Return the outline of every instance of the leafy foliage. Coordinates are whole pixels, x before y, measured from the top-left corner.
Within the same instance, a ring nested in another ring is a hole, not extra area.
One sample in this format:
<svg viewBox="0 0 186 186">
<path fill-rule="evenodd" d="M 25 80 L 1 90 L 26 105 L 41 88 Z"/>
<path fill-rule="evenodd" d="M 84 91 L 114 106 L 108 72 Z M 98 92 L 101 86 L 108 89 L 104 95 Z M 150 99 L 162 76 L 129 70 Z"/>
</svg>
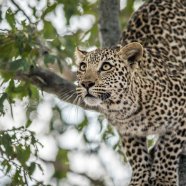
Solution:
<svg viewBox="0 0 186 186">
<path fill-rule="evenodd" d="M 28 184 L 28 180 L 33 180 L 32 176 L 31 176 L 35 170 L 36 166 L 42 171 L 42 170 L 41 166 L 33 161 L 29 161 L 30 157 L 33 155 L 37 156 L 38 152 L 38 147 L 43 145 L 35 138 L 34 133 L 30 131 L 23 127 L 18 127 L 20 128 L 13 128 L 9 130 L 3 131 L 0 132 L 0 143 L 1 141 L 0 150 L 1 156 L 0 160 L 1 164 L 1 171 L 6 175 L 12 178 L 12 185 L 26 185 Z M 34 180 L 37 185 L 37 180 Z"/>
</svg>

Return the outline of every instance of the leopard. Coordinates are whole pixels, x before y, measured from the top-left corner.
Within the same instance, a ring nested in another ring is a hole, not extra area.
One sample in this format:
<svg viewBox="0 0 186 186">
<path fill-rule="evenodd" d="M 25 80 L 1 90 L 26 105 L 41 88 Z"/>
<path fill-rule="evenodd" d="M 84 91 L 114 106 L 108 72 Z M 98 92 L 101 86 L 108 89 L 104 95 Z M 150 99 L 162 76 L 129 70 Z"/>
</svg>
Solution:
<svg viewBox="0 0 186 186">
<path fill-rule="evenodd" d="M 186 0 L 148 0 L 137 10 L 133 14 L 129 19 L 127 27 L 123 33 L 120 41 L 117 45 L 107 48 L 100 48 L 90 51 L 80 50 L 78 47 L 75 52 L 76 59 L 76 63 L 78 67 L 77 74 L 77 94 L 87 106 L 98 109 L 119 132 L 126 155 L 132 168 L 132 177 L 130 182 L 130 186 L 179 186 L 178 169 L 179 158 L 186 140 Z M 147 139 L 149 135 L 156 135 L 158 138 L 154 146 L 149 150 L 147 143 Z"/>
</svg>

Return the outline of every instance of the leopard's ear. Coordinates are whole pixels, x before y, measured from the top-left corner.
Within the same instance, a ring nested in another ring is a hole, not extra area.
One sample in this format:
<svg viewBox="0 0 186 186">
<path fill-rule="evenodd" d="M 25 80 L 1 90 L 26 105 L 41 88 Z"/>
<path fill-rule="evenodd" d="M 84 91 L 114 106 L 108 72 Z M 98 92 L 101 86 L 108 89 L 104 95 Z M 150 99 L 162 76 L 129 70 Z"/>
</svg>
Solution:
<svg viewBox="0 0 186 186">
<path fill-rule="evenodd" d="M 140 60 L 143 55 L 143 47 L 140 43 L 136 42 L 131 42 L 133 43 L 130 43 L 124 46 L 119 50 L 118 55 L 121 57 L 119 58 L 125 59 L 130 63 L 128 64 L 133 64 L 137 61 Z"/>
<path fill-rule="evenodd" d="M 86 51 L 81 50 L 77 47 L 76 46 L 75 54 L 76 64 L 78 65 L 84 58 L 87 53 Z"/>
</svg>

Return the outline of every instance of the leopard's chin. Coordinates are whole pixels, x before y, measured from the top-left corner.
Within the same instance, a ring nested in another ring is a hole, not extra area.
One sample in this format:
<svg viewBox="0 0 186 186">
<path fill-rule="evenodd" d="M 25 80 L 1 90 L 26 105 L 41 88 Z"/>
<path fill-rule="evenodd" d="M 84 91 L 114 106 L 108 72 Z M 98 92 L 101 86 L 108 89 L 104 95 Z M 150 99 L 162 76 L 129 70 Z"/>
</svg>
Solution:
<svg viewBox="0 0 186 186">
<path fill-rule="evenodd" d="M 99 106 L 102 102 L 102 100 L 94 96 L 90 95 L 87 95 L 84 97 L 84 101 L 87 105 L 92 106 Z"/>
</svg>

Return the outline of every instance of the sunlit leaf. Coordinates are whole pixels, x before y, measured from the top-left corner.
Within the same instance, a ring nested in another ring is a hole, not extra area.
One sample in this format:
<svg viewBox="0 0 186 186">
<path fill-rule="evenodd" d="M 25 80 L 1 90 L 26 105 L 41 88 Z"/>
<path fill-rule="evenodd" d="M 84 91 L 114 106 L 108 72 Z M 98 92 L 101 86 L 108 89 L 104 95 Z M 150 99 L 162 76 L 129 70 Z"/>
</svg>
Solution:
<svg viewBox="0 0 186 186">
<path fill-rule="evenodd" d="M 0 115 L 4 115 L 5 114 L 4 107 L 4 102 L 7 98 L 8 95 L 5 93 L 3 93 L 0 98 Z"/>
<path fill-rule="evenodd" d="M 53 38 L 57 37 L 57 35 L 56 31 L 51 22 L 47 21 L 44 21 L 44 23 L 43 34 L 46 39 L 55 39 Z"/>
<path fill-rule="evenodd" d="M 69 167 L 68 152 L 67 150 L 63 149 L 59 149 L 56 160 L 54 165 L 55 167 L 55 172 L 53 176 L 59 179 L 66 177 Z"/>
<path fill-rule="evenodd" d="M 5 151 L 7 156 L 10 157 L 14 154 L 13 148 L 11 144 L 11 139 L 10 135 L 6 134 L 4 134 L 1 139 L 1 141 L 2 139 L 1 144 L 4 144 Z"/>
<path fill-rule="evenodd" d="M 54 9 L 60 4 L 57 3 L 55 3 L 49 6 L 44 10 L 42 14 L 41 19 L 44 19 L 47 14 L 53 11 L 54 11 Z"/>
<path fill-rule="evenodd" d="M 6 18 L 8 22 L 12 29 L 13 28 L 15 27 L 15 21 L 14 14 L 10 8 L 6 11 Z"/>
<path fill-rule="evenodd" d="M 28 168 L 28 171 L 31 176 L 35 170 L 36 166 L 35 162 L 32 162 Z"/>
</svg>

